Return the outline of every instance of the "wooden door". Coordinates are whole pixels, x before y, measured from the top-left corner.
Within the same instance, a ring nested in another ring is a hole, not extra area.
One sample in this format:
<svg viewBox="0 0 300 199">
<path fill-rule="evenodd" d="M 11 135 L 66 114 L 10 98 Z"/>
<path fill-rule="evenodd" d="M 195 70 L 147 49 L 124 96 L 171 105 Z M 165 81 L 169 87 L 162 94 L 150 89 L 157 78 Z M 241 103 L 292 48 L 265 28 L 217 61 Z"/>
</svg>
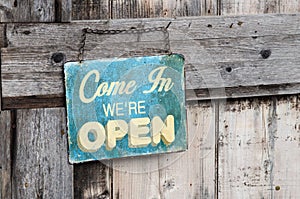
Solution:
<svg viewBox="0 0 300 199">
<path fill-rule="evenodd" d="M 189 100 L 187 104 L 189 147 L 188 152 L 112 160 L 104 162 L 95 162 L 72 165 L 68 163 L 65 109 L 60 97 L 53 95 L 46 99 L 31 96 L 30 103 L 22 98 L 18 98 L 19 108 L 6 99 L 3 103 L 9 110 L 1 111 L 0 134 L 0 199 L 15 198 L 156 198 L 299 198 L 300 178 L 298 174 L 299 154 L 299 95 L 279 96 L 266 96 L 267 91 L 263 87 L 256 91 L 266 97 L 253 97 L 233 99 Z M 29 46 L 31 41 L 17 42 L 13 38 L 20 38 L 24 35 L 36 34 L 25 29 L 18 33 L 18 22 L 35 28 L 34 24 L 44 22 L 42 29 L 36 30 L 40 34 L 48 28 L 53 22 L 61 24 L 61 28 L 72 21 L 83 20 L 142 18 L 176 18 L 184 16 L 207 16 L 222 15 L 218 19 L 230 15 L 250 15 L 255 14 L 257 18 L 263 18 L 265 13 L 296 13 L 300 11 L 300 0 L 278 0 L 199 0 L 165 1 L 152 0 L 148 1 L 128 0 L 130 1 L 52 0 L 43 1 L 35 0 L 1 0 L 0 5 L 0 45 L 2 49 L 2 62 L 13 69 L 14 64 L 20 66 L 23 74 L 18 76 L 22 83 L 28 83 L 30 78 L 38 82 L 40 81 L 31 70 L 26 64 L 29 60 L 34 61 L 38 54 L 44 56 L 43 63 L 51 62 L 51 58 L 47 57 L 49 53 L 38 48 Z M 283 94 L 300 93 L 296 83 L 295 86 L 285 87 Z M 236 48 L 231 47 L 235 53 L 252 51 L 237 44 Z M 227 59 L 237 61 L 241 59 L 227 54 L 219 60 Z M 297 42 L 295 47 L 294 64 L 299 58 Z M 15 52 L 23 54 L 28 60 L 18 60 Z M 211 18 L 207 18 L 207 29 L 215 25 L 210 23 Z M 242 25 L 240 21 L 235 24 L 229 24 L 228 28 Z M 218 42 L 205 44 L 214 47 Z M 278 91 L 281 87 L 276 87 L 271 94 Z M 239 79 L 239 73 L 232 77 Z M 225 70 L 234 70 L 225 66 Z M 251 93 L 247 95 L 259 96 Z M 252 57 L 247 58 L 251 62 Z M 296 26 L 299 21 L 295 20 Z M 61 51 L 67 50 L 62 47 Z M 192 67 L 188 66 L 191 72 Z"/>
</svg>

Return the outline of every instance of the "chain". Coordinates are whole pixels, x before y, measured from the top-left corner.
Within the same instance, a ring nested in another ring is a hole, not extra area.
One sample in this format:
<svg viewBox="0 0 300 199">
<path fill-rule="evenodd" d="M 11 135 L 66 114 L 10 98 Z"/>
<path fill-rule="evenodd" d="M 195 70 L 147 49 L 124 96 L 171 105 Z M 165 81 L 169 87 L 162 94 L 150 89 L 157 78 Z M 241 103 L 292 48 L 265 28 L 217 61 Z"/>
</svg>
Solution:
<svg viewBox="0 0 300 199">
<path fill-rule="evenodd" d="M 84 60 L 84 51 L 86 39 L 86 35 L 89 34 L 107 35 L 126 34 L 135 34 L 153 32 L 158 31 L 162 31 L 164 34 L 164 41 L 166 41 L 166 43 L 164 47 L 164 49 L 161 49 L 147 48 L 141 51 L 132 51 L 128 53 L 122 55 L 122 56 L 145 55 L 147 52 L 152 53 L 158 53 L 171 54 L 169 37 L 169 33 L 167 29 L 169 27 L 170 23 L 165 27 L 155 27 L 151 28 L 135 29 L 131 29 L 125 30 L 127 29 L 119 30 L 103 30 L 87 28 L 82 29 L 82 33 L 80 43 L 79 51 L 78 55 L 78 59 L 80 63 Z"/>
</svg>

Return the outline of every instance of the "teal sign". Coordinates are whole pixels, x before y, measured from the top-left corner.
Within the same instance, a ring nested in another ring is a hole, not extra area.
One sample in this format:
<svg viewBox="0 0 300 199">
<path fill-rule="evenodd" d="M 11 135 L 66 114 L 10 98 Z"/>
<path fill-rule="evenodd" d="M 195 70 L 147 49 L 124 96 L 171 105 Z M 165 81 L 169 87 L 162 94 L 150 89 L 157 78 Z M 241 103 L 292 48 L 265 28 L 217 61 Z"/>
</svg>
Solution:
<svg viewBox="0 0 300 199">
<path fill-rule="evenodd" d="M 184 85 L 184 59 L 181 55 L 175 54 L 170 55 L 130 58 L 122 58 L 86 61 L 81 63 L 77 62 L 72 62 L 66 63 L 64 67 L 68 124 L 69 150 L 69 159 L 71 163 L 122 157 L 181 151 L 187 149 L 186 126 L 185 96 Z"/>
</svg>

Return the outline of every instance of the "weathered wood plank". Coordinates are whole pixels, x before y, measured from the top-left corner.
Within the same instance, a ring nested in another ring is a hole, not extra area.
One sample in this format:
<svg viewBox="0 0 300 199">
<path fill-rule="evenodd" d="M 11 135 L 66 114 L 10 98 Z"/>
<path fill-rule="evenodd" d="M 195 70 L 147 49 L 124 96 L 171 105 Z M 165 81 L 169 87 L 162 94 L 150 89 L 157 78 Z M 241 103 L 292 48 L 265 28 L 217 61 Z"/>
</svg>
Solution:
<svg viewBox="0 0 300 199">
<path fill-rule="evenodd" d="M 280 3 L 280 12 L 283 13 L 299 13 L 300 11 L 300 0 L 281 0 Z"/>
<path fill-rule="evenodd" d="M 185 55 L 186 61 L 187 90 L 191 93 L 204 89 L 225 88 L 231 90 L 229 95 L 223 94 L 227 97 L 237 97 L 257 96 L 256 92 L 241 92 L 239 88 L 254 87 L 258 89 L 262 86 L 270 86 L 282 84 L 291 85 L 299 83 L 299 46 L 300 31 L 299 26 L 300 15 L 263 15 L 265 16 L 214 17 L 173 19 L 169 28 L 171 51 Z M 7 98 L 17 104 L 13 98 L 36 96 L 63 96 L 63 87 L 62 66 L 63 62 L 77 59 L 81 29 L 88 24 L 84 22 L 75 22 L 71 24 L 21 24 L 7 25 L 8 48 L 2 48 L 2 80 L 4 103 Z M 127 34 L 104 36 L 94 36 L 89 35 L 86 44 L 85 59 L 97 59 L 103 57 L 119 57 L 128 51 L 150 47 L 164 47 L 164 41 L 161 32 L 157 31 L 143 34 Z M 137 27 L 151 27 L 166 26 L 171 19 L 144 19 L 142 20 L 124 20 L 104 21 L 89 23 L 88 27 L 102 29 L 119 29 Z M 267 94 L 280 94 L 299 93 L 299 88 L 295 90 L 281 88 L 280 92 L 273 89 L 274 93 L 267 92 Z M 56 53 L 63 53 L 62 59 L 55 64 L 51 58 Z M 193 95 L 193 99 L 202 99 L 201 94 Z M 30 50 L 23 46 L 31 46 Z M 264 95 L 264 90 L 258 93 Z M 296 88 L 292 86 L 288 88 Z"/>
<path fill-rule="evenodd" d="M 273 105 L 271 100 L 261 100 L 255 99 L 253 100 L 238 100 L 220 104 L 219 136 L 218 140 L 219 156 L 218 166 L 219 170 L 218 190 L 219 198 L 272 198 L 273 180 L 272 168 L 274 160 L 274 152 L 273 148 L 274 142 L 274 132 L 270 126 L 273 120 L 273 110 L 276 109 Z"/>
<path fill-rule="evenodd" d="M 215 136 L 216 130 L 215 121 L 218 119 L 216 114 L 216 104 L 213 102 L 202 102 L 200 103 L 194 102 L 188 104 L 187 109 L 188 142 L 189 144 L 188 151 L 182 153 L 161 155 L 159 159 L 160 192 L 160 198 L 203 198 L 212 199 L 217 197 L 215 194 L 215 169 L 217 165 L 215 165 L 216 152 L 215 147 Z"/>
<path fill-rule="evenodd" d="M 72 0 L 55 0 L 55 22 L 70 22 L 72 19 Z"/>
<path fill-rule="evenodd" d="M 67 136 L 65 126 L 65 110 L 61 108 L 62 109 L 47 109 L 25 110 L 17 111 L 16 138 L 14 142 L 14 149 L 13 175 L 12 188 L 13 198 L 73 198 L 73 167 L 68 164 L 67 143 Z"/>
<path fill-rule="evenodd" d="M 72 20 L 84 20 L 103 19 L 108 19 L 110 15 L 109 8 L 110 4 L 114 1 L 102 1 L 84 0 L 72 0 Z"/>
<path fill-rule="evenodd" d="M 299 167 L 300 163 L 300 147 L 299 149 L 300 141 L 300 117 L 299 110 L 300 106 L 299 101 L 299 96 L 292 96 L 290 97 L 284 97 L 274 100 L 273 105 L 275 107 L 272 111 L 273 117 L 268 128 L 272 133 L 273 144 L 270 149 L 273 151 L 274 159 L 272 166 L 272 174 L 273 190 L 272 188 L 274 198 L 299 198 L 300 177 L 297 171 Z"/>
<path fill-rule="evenodd" d="M 6 38 L 5 40 L 6 35 L 5 34 L 6 28 L 4 24 L 0 24 L 0 48 L 1 48 L 5 47 L 6 41 L 5 42 Z"/>
<path fill-rule="evenodd" d="M 119 159 L 113 160 L 112 169 L 113 167 L 113 186 L 112 188 L 113 192 L 112 197 L 115 198 L 159 198 L 159 180 L 158 155 L 153 155 L 155 156 L 129 158 Z"/>
<path fill-rule="evenodd" d="M 110 198 L 111 193 L 110 192 L 111 188 L 110 187 L 111 182 L 110 181 L 110 176 L 111 168 L 106 165 L 101 163 L 102 162 L 93 162 L 89 163 L 86 163 L 74 165 L 74 198 Z"/>
<path fill-rule="evenodd" d="M 280 10 L 280 0 L 270 0 L 266 1 L 256 0 L 222 0 L 221 3 L 221 14 L 224 15 L 228 15 L 249 14 L 253 14 L 272 13 L 278 13 Z"/>
<path fill-rule="evenodd" d="M 117 0 L 109 1 L 73 0 L 73 9 L 72 14 L 73 20 L 96 19 L 107 19 L 142 18 L 169 17 L 195 16 L 206 15 L 213 15 L 217 14 L 217 0 L 200 0 L 169 1 L 153 0 L 146 1 L 140 0 Z"/>
<path fill-rule="evenodd" d="M 172 18 L 187 16 L 192 16 L 217 15 L 218 11 L 218 1 L 216 0 L 188 0 L 184 0 L 182 1 L 163 1 L 163 16 L 166 17 L 174 17 Z"/>
<path fill-rule="evenodd" d="M 12 126 L 11 115 L 10 111 L 4 111 L 0 112 L 0 143 L 0 199 L 7 199 L 11 198 L 11 193 L 12 195 L 11 188 L 11 180 L 12 180 L 11 176 L 12 150 L 11 152 L 12 146 Z"/>
<path fill-rule="evenodd" d="M 215 106 L 208 102 L 204 102 L 200 104 L 194 102 L 189 104 L 187 108 L 188 133 L 188 139 L 189 147 L 188 151 L 177 153 L 161 155 L 157 156 L 139 157 L 138 158 L 113 160 L 113 190 L 115 198 L 214 198 L 215 186 L 214 176 L 215 168 Z"/>
<path fill-rule="evenodd" d="M 54 21 L 55 15 L 55 0 L 5 0 L 0 2 L 0 22 L 50 22 Z"/>
</svg>

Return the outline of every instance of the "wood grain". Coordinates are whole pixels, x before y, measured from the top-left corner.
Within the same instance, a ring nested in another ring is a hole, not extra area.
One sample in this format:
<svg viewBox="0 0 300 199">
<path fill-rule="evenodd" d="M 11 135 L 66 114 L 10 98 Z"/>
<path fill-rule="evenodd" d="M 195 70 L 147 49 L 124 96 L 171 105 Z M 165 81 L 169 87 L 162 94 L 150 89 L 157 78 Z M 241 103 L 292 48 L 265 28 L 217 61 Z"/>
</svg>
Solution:
<svg viewBox="0 0 300 199">
<path fill-rule="evenodd" d="M 0 199 L 6 199 L 11 197 L 12 191 L 11 182 L 12 178 L 11 173 L 12 153 L 12 134 L 13 132 L 11 130 L 12 126 L 11 115 L 10 111 L 3 111 L 1 112 L 0 113 L 0 144 Z"/>
<path fill-rule="evenodd" d="M 219 153 L 219 174 L 218 186 L 219 198 L 271 198 L 271 190 L 273 189 L 272 180 L 273 176 L 272 165 L 274 161 L 273 146 L 274 142 L 273 135 L 274 132 L 269 128 L 274 116 L 272 110 L 277 108 L 272 106 L 272 100 L 257 100 L 259 99 L 249 100 L 238 100 L 220 104 L 219 135 L 218 141 Z"/>
<path fill-rule="evenodd" d="M 299 13 L 300 11 L 300 0 L 281 0 L 280 3 L 280 12 L 283 13 Z"/>
<path fill-rule="evenodd" d="M 159 192 L 160 187 L 159 183 L 159 179 L 158 156 L 154 155 L 155 156 L 140 157 L 119 159 L 113 160 L 112 169 L 113 167 L 113 178 L 112 197 L 121 199 L 122 198 L 159 198 L 160 193 Z"/>
<path fill-rule="evenodd" d="M 13 175 L 12 186 L 12 198 L 73 198 L 73 167 L 68 164 L 67 141 L 65 114 L 65 110 L 61 108 L 62 109 L 45 109 L 23 110 L 17 111 L 16 136 L 14 143 L 14 158 L 12 174 Z"/>
<path fill-rule="evenodd" d="M 55 0 L 55 22 L 70 22 L 72 19 L 72 0 Z"/>
<path fill-rule="evenodd" d="M 188 149 L 186 152 L 174 154 L 164 154 L 159 157 L 160 195 L 161 198 L 202 198 L 213 199 L 217 197 L 215 191 L 216 179 L 215 173 L 217 165 L 215 165 L 216 152 L 215 143 L 215 136 L 216 130 L 215 121 L 218 120 L 216 112 L 216 104 L 213 102 L 201 102 L 203 103 L 194 102 L 187 105 Z"/>
<path fill-rule="evenodd" d="M 280 97 L 238 100 L 221 104 L 220 109 L 220 113 L 219 156 L 219 198 L 298 198 L 299 178 L 296 171 L 299 164 L 298 157 L 300 153 L 299 148 L 299 96 L 286 96 Z"/>
<path fill-rule="evenodd" d="M 121 0 L 107 1 L 77 0 L 73 0 L 73 4 L 72 19 L 76 20 L 109 19 L 142 18 L 172 17 L 174 18 L 178 17 L 187 16 L 214 15 L 216 15 L 218 10 L 217 0 L 194 0 L 172 1 L 150 0 L 146 1 L 140 0 Z"/>
<path fill-rule="evenodd" d="M 100 162 L 93 162 L 89 163 L 85 163 L 74 165 L 74 198 L 110 198 L 111 193 L 110 192 L 111 189 L 110 184 L 113 182 L 110 182 L 110 175 L 111 170 L 110 165 L 103 164 Z"/>
<path fill-rule="evenodd" d="M 145 157 L 139 157 L 128 159 L 113 160 L 113 190 L 115 198 L 214 198 L 215 194 L 215 175 L 215 115 L 215 105 L 208 102 L 199 103 L 195 102 L 187 105 L 188 137 L 189 146 L 187 151 L 179 153 L 164 154 Z"/>
<path fill-rule="evenodd" d="M 297 96 L 284 97 L 274 100 L 273 105 L 275 108 L 272 112 L 273 118 L 268 128 L 271 133 L 272 131 L 271 137 L 273 140 L 273 144 L 271 149 L 274 157 L 272 172 L 273 170 L 272 187 L 272 196 L 275 198 L 296 198 L 300 197 L 299 191 L 300 181 L 300 177 L 296 169 L 299 168 L 300 162 L 299 158 L 300 152 L 299 145 L 300 147 L 300 138 L 299 134 L 300 130 L 299 110 L 300 106 L 299 101 L 299 95 Z"/>
<path fill-rule="evenodd" d="M 49 22 L 54 21 L 55 13 L 55 4 L 54 0 L 5 0 L 0 3 L 0 21 L 3 22 Z"/>
<path fill-rule="evenodd" d="M 224 15 L 233 15 L 244 14 L 242 15 L 248 14 L 252 14 L 273 13 L 278 13 L 280 10 L 280 0 L 270 0 L 266 1 L 254 0 L 223 0 L 221 1 L 222 9 L 221 14 Z"/>
<path fill-rule="evenodd" d="M 299 83 L 300 70 L 297 66 L 300 61 L 299 19 L 298 15 L 257 15 L 253 16 L 243 16 L 192 18 L 173 19 L 169 28 L 171 51 L 185 55 L 186 61 L 186 84 L 188 93 L 198 93 L 199 89 L 217 89 L 224 88 L 230 90 L 230 94 L 222 93 L 226 97 L 237 97 L 257 96 L 257 88 L 260 95 L 274 95 L 282 93 L 287 94 L 298 93 L 299 89 L 293 85 Z M 14 98 L 37 96 L 64 96 L 62 70 L 62 64 L 66 61 L 76 60 L 78 52 L 81 29 L 88 24 L 84 22 L 75 22 L 70 24 L 16 24 L 7 26 L 8 47 L 2 49 L 2 82 L 4 102 L 7 98 L 15 104 L 19 103 Z M 86 44 L 85 59 L 96 59 L 110 57 L 119 57 L 131 51 L 148 47 L 163 48 L 165 42 L 160 32 L 152 32 L 145 34 L 128 34 L 104 36 L 88 36 Z M 88 26 L 92 28 L 105 29 L 116 29 L 166 26 L 171 19 L 143 19 L 131 20 L 121 20 L 93 22 L 89 22 Z M 269 86 L 274 88 L 281 84 L 292 85 L 288 88 L 296 88 L 296 90 L 280 88 L 282 90 L 270 89 L 271 93 L 259 88 Z M 58 52 L 63 53 L 65 57 L 61 62 L 55 64 L 51 58 L 53 54 Z M 247 91 L 248 87 L 256 88 L 254 92 L 242 92 L 237 88 L 241 88 Z M 208 99 L 196 94 L 191 97 L 195 100 Z M 32 46 L 29 50 L 26 46 Z"/>
</svg>

